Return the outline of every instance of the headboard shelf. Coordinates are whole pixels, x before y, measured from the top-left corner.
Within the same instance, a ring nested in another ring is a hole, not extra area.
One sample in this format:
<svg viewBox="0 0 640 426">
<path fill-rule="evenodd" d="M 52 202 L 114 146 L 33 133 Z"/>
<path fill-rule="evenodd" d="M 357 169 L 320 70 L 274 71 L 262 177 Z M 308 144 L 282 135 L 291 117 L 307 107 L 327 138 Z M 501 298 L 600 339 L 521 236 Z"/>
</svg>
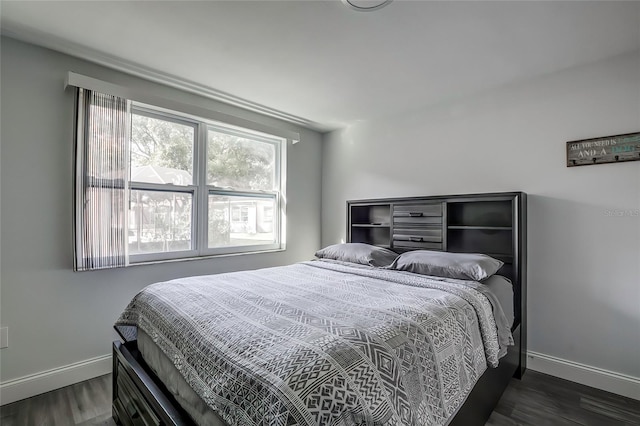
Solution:
<svg viewBox="0 0 640 426">
<path fill-rule="evenodd" d="M 352 224 L 356 226 L 378 225 L 380 226 L 384 225 L 388 226 L 390 223 L 390 204 L 368 204 L 363 206 L 354 205 L 351 210 Z"/>
<path fill-rule="evenodd" d="M 513 219 L 512 212 L 513 208 L 512 204 L 512 200 L 504 199 L 504 200 L 464 202 L 457 202 L 453 201 L 448 203 L 448 216 L 447 221 L 450 226 L 475 226 L 498 227 L 511 227 Z"/>
<path fill-rule="evenodd" d="M 468 253 L 483 253 L 503 261 L 504 265 L 498 273 L 512 280 L 514 291 L 515 330 L 520 325 L 522 354 L 526 351 L 526 194 L 522 192 L 497 193 L 358 200 L 347 202 L 347 241 L 365 243 L 389 248 L 399 253 L 421 249 Z M 526 360 L 522 355 L 520 371 L 524 371 Z"/>
</svg>

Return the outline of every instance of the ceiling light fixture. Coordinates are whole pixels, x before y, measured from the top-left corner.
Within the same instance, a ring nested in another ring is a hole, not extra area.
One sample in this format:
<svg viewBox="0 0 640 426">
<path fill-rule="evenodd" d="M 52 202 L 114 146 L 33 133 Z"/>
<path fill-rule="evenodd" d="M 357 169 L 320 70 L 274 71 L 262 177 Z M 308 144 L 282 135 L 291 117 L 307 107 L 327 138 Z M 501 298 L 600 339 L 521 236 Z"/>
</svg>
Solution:
<svg viewBox="0 0 640 426">
<path fill-rule="evenodd" d="M 353 9 L 359 11 L 372 11 L 377 10 L 389 4 L 393 0 L 341 0 L 343 4 L 344 4 Z"/>
</svg>

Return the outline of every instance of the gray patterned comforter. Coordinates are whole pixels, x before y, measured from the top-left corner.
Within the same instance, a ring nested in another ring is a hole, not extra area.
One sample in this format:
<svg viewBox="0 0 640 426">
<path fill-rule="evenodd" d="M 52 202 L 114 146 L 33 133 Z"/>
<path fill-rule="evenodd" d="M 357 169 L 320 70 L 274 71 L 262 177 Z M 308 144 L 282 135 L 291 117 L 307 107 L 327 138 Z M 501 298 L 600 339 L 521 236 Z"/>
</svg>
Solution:
<svg viewBox="0 0 640 426">
<path fill-rule="evenodd" d="M 443 425 L 464 401 L 468 393 L 487 366 L 496 366 L 500 354 L 512 340 L 508 332 L 500 339 L 496 326 L 506 327 L 506 320 L 500 309 L 495 309 L 478 282 L 438 279 L 401 272 L 354 266 L 328 261 L 312 261 L 283 267 L 180 279 L 148 286 L 135 297 L 115 325 L 134 325 L 145 331 L 169 358 L 199 396 L 230 425 Z"/>
</svg>

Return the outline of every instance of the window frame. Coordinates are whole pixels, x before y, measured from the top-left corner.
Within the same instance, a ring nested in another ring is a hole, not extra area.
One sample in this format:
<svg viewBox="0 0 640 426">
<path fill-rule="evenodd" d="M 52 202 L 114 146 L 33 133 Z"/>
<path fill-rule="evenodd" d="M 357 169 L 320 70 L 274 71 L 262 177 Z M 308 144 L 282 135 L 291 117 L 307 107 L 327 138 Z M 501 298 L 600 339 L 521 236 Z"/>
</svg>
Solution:
<svg viewBox="0 0 640 426">
<path fill-rule="evenodd" d="M 222 255 L 236 255 L 283 250 L 286 248 L 285 226 L 286 208 L 285 190 L 286 186 L 286 160 L 287 138 L 229 124 L 135 101 L 132 101 L 131 114 L 158 119 L 194 127 L 193 156 L 193 180 L 191 185 L 160 184 L 130 181 L 128 191 L 142 190 L 172 193 L 176 192 L 192 194 L 191 222 L 191 249 L 178 251 L 128 254 L 129 264 L 136 264 L 211 257 Z M 226 133 L 274 145 L 275 149 L 274 179 L 275 189 L 271 191 L 236 190 L 217 187 L 208 183 L 207 176 L 208 140 L 209 130 Z M 241 246 L 209 247 L 208 236 L 208 213 L 209 195 L 238 196 L 274 199 L 273 225 L 275 242 L 270 244 L 260 244 Z M 131 164 L 128 171 L 131 175 Z"/>
<path fill-rule="evenodd" d="M 199 125 L 196 121 L 187 119 L 180 116 L 174 115 L 132 102 L 131 114 L 170 122 L 192 127 L 194 131 L 192 165 L 192 185 L 162 184 L 134 181 L 130 177 L 128 190 L 150 191 L 169 193 L 190 193 L 192 197 L 191 216 L 191 249 L 166 252 L 159 252 L 128 254 L 130 264 L 154 261 L 158 261 L 198 256 L 197 243 L 195 240 L 197 226 L 195 212 L 197 184 L 197 165 L 195 161 L 198 141 L 198 133 Z M 130 162 L 129 169 L 129 175 L 131 176 L 132 168 Z"/>
</svg>

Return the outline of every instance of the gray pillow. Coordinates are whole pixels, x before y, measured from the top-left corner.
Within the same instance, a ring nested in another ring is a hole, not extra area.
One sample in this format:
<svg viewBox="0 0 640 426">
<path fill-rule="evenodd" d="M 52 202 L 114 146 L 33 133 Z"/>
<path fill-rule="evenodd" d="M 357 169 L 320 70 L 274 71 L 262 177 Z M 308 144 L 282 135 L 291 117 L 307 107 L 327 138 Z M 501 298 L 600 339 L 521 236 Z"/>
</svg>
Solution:
<svg viewBox="0 0 640 426">
<path fill-rule="evenodd" d="M 390 250 L 384 248 L 362 243 L 344 243 L 329 246 L 316 252 L 315 256 L 319 258 L 330 259 L 379 267 L 389 266 L 396 258 L 398 254 Z"/>
<path fill-rule="evenodd" d="M 392 269 L 426 275 L 458 279 L 480 281 L 494 274 L 501 268 L 504 263 L 487 255 L 467 253 L 457 253 L 421 250 L 417 250 L 404 253 L 397 258 L 389 268 Z"/>
</svg>

